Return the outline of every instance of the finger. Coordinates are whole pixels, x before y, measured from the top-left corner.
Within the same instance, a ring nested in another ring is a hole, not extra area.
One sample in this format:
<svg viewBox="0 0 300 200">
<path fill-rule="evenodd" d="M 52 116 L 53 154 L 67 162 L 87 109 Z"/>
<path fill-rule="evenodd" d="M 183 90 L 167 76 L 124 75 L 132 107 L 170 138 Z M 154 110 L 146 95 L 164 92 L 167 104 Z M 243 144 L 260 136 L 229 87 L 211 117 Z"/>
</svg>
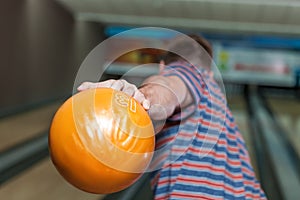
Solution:
<svg viewBox="0 0 300 200">
<path fill-rule="evenodd" d="M 116 80 L 116 82 L 115 80 L 111 86 L 111 88 L 116 90 L 121 91 L 122 90 L 124 86 L 124 82 L 120 80 Z"/>
<path fill-rule="evenodd" d="M 151 106 L 151 103 L 153 99 L 151 99 L 151 94 L 152 88 L 150 87 L 145 86 L 141 88 L 137 91 L 140 92 L 136 94 L 138 99 L 140 99 L 140 101 L 145 110 L 149 110 Z"/>
<path fill-rule="evenodd" d="M 150 108 L 150 101 L 146 99 L 142 102 L 142 107 L 143 105 L 144 109 L 149 110 Z"/>
<path fill-rule="evenodd" d="M 116 80 L 111 80 L 113 79 L 101 82 L 94 83 L 92 82 L 85 82 L 80 85 L 77 89 L 80 91 L 86 90 L 89 89 L 99 88 L 103 87 L 107 88 L 111 87 L 111 86 L 115 81 Z"/>
<path fill-rule="evenodd" d="M 125 80 L 124 83 L 125 81 L 124 86 L 122 91 L 130 96 L 134 96 L 135 92 L 137 91 L 137 87 L 134 85 L 129 83 L 128 84 Z"/>
<path fill-rule="evenodd" d="M 142 93 L 138 90 L 136 90 L 133 96 L 133 98 L 137 100 L 144 108 L 144 109 L 148 110 L 150 107 L 150 101 L 146 99 L 143 93 Z"/>
<path fill-rule="evenodd" d="M 90 88 L 91 84 L 94 84 L 90 82 L 83 82 L 77 89 L 78 91 L 82 91 Z"/>
<path fill-rule="evenodd" d="M 100 87 L 105 88 L 111 88 L 114 83 L 116 80 L 111 79 L 109 80 L 100 82 L 96 83 L 95 83 L 94 87 L 97 88 L 102 88 Z"/>
<path fill-rule="evenodd" d="M 159 70 L 161 73 L 164 69 L 165 67 L 165 63 L 162 59 L 159 64 Z"/>
<path fill-rule="evenodd" d="M 135 99 L 140 103 L 142 103 L 145 99 L 144 93 L 143 95 L 139 90 L 136 90 L 133 96 L 134 100 Z"/>
</svg>

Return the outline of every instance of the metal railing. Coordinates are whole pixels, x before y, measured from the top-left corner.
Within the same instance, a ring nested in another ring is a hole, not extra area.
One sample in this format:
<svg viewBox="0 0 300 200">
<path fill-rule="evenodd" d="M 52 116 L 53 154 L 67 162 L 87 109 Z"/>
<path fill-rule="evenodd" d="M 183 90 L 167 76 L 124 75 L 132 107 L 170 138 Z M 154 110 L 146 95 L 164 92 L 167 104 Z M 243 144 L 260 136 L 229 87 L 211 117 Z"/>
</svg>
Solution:
<svg viewBox="0 0 300 200">
<path fill-rule="evenodd" d="M 256 87 L 251 87 L 247 90 L 246 94 L 251 127 L 256 147 L 256 156 L 262 185 L 269 199 L 279 199 L 292 200 L 300 198 L 300 178 L 295 164 L 293 155 L 289 151 L 288 143 L 286 143 L 282 136 L 283 134 L 282 129 L 277 129 L 278 126 L 270 114 L 267 106 L 259 95 Z"/>
<path fill-rule="evenodd" d="M 0 185 L 7 181 L 11 178 L 15 176 L 30 167 L 44 158 L 48 157 L 48 133 L 43 133 L 33 138 L 21 143 L 14 146 L 5 151 L 0 153 Z"/>
</svg>

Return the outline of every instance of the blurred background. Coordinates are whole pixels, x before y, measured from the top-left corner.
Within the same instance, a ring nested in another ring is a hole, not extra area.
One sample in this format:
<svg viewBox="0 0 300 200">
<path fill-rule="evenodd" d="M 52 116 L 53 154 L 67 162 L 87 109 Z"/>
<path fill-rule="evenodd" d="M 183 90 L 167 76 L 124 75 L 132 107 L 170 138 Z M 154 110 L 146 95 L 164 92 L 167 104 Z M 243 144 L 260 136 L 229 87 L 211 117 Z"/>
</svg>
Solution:
<svg viewBox="0 0 300 200">
<path fill-rule="evenodd" d="M 265 1 L 251 0 L 134 0 L 130 1 L 116 0 L 1 0 L 0 5 L 0 59 L 1 63 L 0 72 L 0 199 L 13 200 L 55 199 L 60 200 L 76 199 L 80 200 L 121 199 L 152 199 L 147 176 L 141 179 L 129 189 L 108 196 L 91 194 L 80 191 L 67 183 L 57 172 L 50 160 L 48 154 L 47 136 L 52 117 L 63 101 L 71 95 L 76 74 L 83 60 L 94 47 L 107 38 L 132 28 L 150 26 L 169 28 L 183 32 L 200 34 L 210 41 L 214 50 L 213 60 L 221 73 L 226 91 L 228 104 L 245 139 L 257 177 L 260 181 L 269 199 L 283 199 L 292 200 L 300 198 L 300 46 L 300 0 L 271 0 Z M 156 62 L 158 51 L 151 49 L 140 49 L 123 55 L 108 67 L 101 79 L 119 78 L 127 72 L 126 79 L 138 84 L 146 77 L 157 72 L 156 66 L 149 65 L 142 70 L 137 70 L 127 73 L 133 66 Z M 172 36 L 167 34 L 148 31 L 142 32 L 137 31 L 126 37 L 118 37 L 118 43 L 124 45 L 155 43 L 166 43 Z M 111 47 L 107 47 L 107 58 L 115 53 Z"/>
</svg>

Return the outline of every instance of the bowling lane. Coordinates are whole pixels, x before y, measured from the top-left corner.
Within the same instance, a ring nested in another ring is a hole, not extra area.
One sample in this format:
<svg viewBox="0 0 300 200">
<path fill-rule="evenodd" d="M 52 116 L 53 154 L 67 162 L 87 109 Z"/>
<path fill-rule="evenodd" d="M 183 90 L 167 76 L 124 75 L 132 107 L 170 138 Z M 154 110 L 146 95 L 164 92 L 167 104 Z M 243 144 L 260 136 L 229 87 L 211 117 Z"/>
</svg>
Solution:
<svg viewBox="0 0 300 200">
<path fill-rule="evenodd" d="M 39 199 L 48 200 L 98 200 L 102 199 L 103 195 L 90 194 L 77 189 L 66 182 L 59 174 L 56 170 L 49 158 L 42 161 L 28 170 L 24 173 L 12 179 L 0 187 L 0 195 L 1 199 L 10 200 L 41 200 Z"/>
<path fill-rule="evenodd" d="M 275 116 L 277 120 L 284 129 L 291 143 L 299 154 L 300 154 L 300 101 L 299 99 L 291 98 L 275 98 L 267 97 L 267 102 Z"/>
<path fill-rule="evenodd" d="M 101 195 L 90 194 L 79 190 L 67 183 L 59 174 L 53 165 L 49 158 L 47 158 L 16 176 L 0 186 L 0 199 L 13 200 L 36 200 L 40 199 L 47 200 L 53 199 L 62 200 L 74 199 L 83 200 L 92 200 L 101 199 Z M 48 130 L 54 114 L 62 102 L 58 102 L 52 103 L 35 109 L 4 118 L 0 119 L 0 152 L 16 144 Z"/>
<path fill-rule="evenodd" d="M 9 180 L 0 186 L 0 199 L 13 200 L 37 200 L 41 199 L 46 200 L 54 200 L 52 199 L 61 200 L 100 200 L 105 196 L 87 193 L 77 189 L 65 181 L 55 168 L 49 158 L 47 158 Z M 8 148 L 48 130 L 53 116 L 58 108 L 63 102 L 56 102 L 32 110 L 7 117 L 0 119 L 0 152 Z"/>
<path fill-rule="evenodd" d="M 7 117 L 0 119 L 0 152 L 7 148 L 19 143 L 36 135 L 46 131 L 49 127 L 52 118 L 61 103 L 62 102 L 56 102 L 32 110 Z"/>
</svg>

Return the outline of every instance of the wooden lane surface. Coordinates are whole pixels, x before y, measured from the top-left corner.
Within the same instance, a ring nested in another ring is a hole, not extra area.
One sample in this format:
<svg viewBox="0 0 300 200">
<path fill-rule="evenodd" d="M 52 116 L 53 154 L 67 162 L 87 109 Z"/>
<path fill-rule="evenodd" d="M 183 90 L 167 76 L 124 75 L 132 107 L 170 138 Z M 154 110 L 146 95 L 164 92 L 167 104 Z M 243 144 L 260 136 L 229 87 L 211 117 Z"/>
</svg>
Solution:
<svg viewBox="0 0 300 200">
<path fill-rule="evenodd" d="M 46 200 L 78 200 L 97 200 L 101 199 L 101 195 L 90 194 L 79 190 L 67 183 L 58 173 L 49 158 L 48 158 L 13 178 L 0 187 L 0 199 L 13 200 L 37 200 L 41 199 Z M 37 135 L 48 130 L 51 123 L 52 118 L 62 102 L 57 102 L 22 113 L 4 118 L 0 120 L 0 152 L 10 147 Z"/>
<path fill-rule="evenodd" d="M 99 195 L 87 193 L 77 189 L 68 183 L 62 178 L 53 165 L 49 158 L 47 158 L 31 168 L 20 175 L 12 179 L 0 187 L 0 199 L 11 200 L 97 200 L 101 199 L 104 195 Z"/>
<path fill-rule="evenodd" d="M 48 130 L 53 116 L 56 111 L 62 102 L 57 102 L 25 112 L 0 119 L 0 152 L 10 147 L 37 135 Z"/>
</svg>

